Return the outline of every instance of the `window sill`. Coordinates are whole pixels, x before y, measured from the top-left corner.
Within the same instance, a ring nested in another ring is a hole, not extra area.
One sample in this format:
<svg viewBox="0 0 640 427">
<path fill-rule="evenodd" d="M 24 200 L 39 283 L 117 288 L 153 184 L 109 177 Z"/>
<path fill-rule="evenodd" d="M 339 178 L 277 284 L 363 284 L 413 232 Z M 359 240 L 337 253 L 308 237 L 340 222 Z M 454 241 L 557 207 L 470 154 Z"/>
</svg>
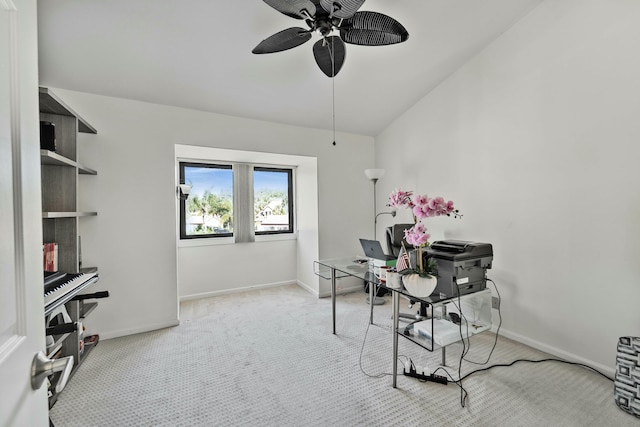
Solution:
<svg viewBox="0 0 640 427">
<path fill-rule="evenodd" d="M 293 233 L 288 233 L 268 235 L 259 235 L 255 236 L 256 243 L 261 242 L 279 241 L 290 240 L 297 240 L 297 233 L 295 232 Z"/>
<path fill-rule="evenodd" d="M 177 244 L 178 247 L 187 247 L 210 246 L 225 245 L 234 244 L 234 237 L 222 237 L 218 238 L 214 238 L 178 239 Z M 298 235 L 295 233 L 285 233 L 287 234 L 259 235 L 255 236 L 255 243 L 271 242 L 276 241 L 296 240 Z"/>
<path fill-rule="evenodd" d="M 234 244 L 233 237 L 221 237 L 217 238 L 205 238 L 183 239 L 178 239 L 177 244 L 178 247 L 188 247 L 209 246 L 226 245 L 230 244 Z"/>
</svg>

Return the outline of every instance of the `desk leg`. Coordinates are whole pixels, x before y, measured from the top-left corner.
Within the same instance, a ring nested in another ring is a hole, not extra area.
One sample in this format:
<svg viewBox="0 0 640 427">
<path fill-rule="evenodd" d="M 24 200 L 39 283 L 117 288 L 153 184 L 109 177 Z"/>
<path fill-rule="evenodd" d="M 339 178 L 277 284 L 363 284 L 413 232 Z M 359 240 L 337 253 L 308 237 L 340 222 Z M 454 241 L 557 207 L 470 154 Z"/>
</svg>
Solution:
<svg viewBox="0 0 640 427">
<path fill-rule="evenodd" d="M 441 364 L 443 367 L 446 366 L 446 347 L 442 347 L 441 352 Z M 447 317 L 447 310 L 446 305 L 443 305 L 442 308 L 442 314 L 444 319 L 448 318 Z"/>
<path fill-rule="evenodd" d="M 393 340 L 393 388 L 396 388 L 397 378 L 397 369 L 398 347 L 398 337 L 397 333 L 399 320 L 399 292 L 392 292 L 393 316 L 393 329 L 392 327 Z"/>
<path fill-rule="evenodd" d="M 373 311 L 375 294 L 374 289 L 376 287 L 373 283 L 369 282 L 369 289 L 370 293 L 369 297 L 370 303 L 370 324 L 373 324 Z"/>
<path fill-rule="evenodd" d="M 333 334 L 336 334 L 336 272 L 335 268 L 331 268 L 331 292 L 332 312 Z"/>
</svg>

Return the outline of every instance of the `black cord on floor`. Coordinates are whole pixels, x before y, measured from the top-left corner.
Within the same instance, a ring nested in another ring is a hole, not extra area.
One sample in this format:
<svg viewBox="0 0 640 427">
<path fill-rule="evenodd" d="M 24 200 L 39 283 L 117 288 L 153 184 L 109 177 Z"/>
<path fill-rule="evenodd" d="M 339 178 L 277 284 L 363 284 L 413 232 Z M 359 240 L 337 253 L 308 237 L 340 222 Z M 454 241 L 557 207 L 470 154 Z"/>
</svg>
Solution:
<svg viewBox="0 0 640 427">
<path fill-rule="evenodd" d="M 465 407 L 465 403 L 468 396 L 467 390 L 463 387 L 462 382 L 471 376 L 477 373 L 487 371 L 496 367 L 510 367 L 521 362 L 534 363 L 555 362 L 578 366 L 585 368 L 613 382 L 614 380 L 605 374 L 590 366 L 581 363 L 568 361 L 554 358 L 548 358 L 537 360 L 523 359 L 518 359 L 506 364 L 498 364 L 490 366 L 470 372 L 463 376 L 458 378 L 458 380 L 454 379 L 447 369 L 439 367 L 433 372 L 443 371 L 450 379 L 454 383 L 460 388 L 461 396 L 461 407 Z"/>
<path fill-rule="evenodd" d="M 467 390 L 463 387 L 461 378 L 460 380 L 458 380 L 454 379 L 452 375 L 444 368 L 443 367 L 439 367 L 434 370 L 434 374 L 440 371 L 444 372 L 449 378 L 451 382 L 456 384 L 460 389 L 461 399 L 460 404 L 461 402 L 461 407 L 465 407 L 465 402 L 468 396 L 468 394 Z"/>
<path fill-rule="evenodd" d="M 370 374 L 365 371 L 362 364 L 363 353 L 367 337 L 371 323 L 367 319 L 367 326 L 363 340 L 359 357 L 359 368 L 363 374 L 371 378 L 383 378 L 387 376 L 391 376 L 394 374 L 385 372 L 378 374 Z M 398 355 L 398 359 L 394 362 L 398 363 L 399 360 L 402 365 L 404 370 L 404 364 L 401 358 L 403 357 L 407 359 L 407 361 L 412 363 L 410 358 L 405 355 Z M 376 325 L 385 329 L 394 329 L 392 328 L 388 328 Z M 395 331 L 392 332 L 395 333 Z"/>
<path fill-rule="evenodd" d="M 522 362 L 534 363 L 551 362 L 555 362 L 578 366 L 585 368 L 605 378 L 610 381 L 614 382 L 614 379 L 608 376 L 596 369 L 590 366 L 577 362 L 573 362 L 561 359 L 551 358 L 544 359 L 536 360 L 522 359 L 518 359 L 511 362 L 507 364 L 500 364 L 492 365 L 488 367 L 476 370 L 468 373 L 459 379 L 463 380 L 477 373 L 489 370 L 496 367 L 508 367 L 512 366 L 517 363 Z"/>
</svg>

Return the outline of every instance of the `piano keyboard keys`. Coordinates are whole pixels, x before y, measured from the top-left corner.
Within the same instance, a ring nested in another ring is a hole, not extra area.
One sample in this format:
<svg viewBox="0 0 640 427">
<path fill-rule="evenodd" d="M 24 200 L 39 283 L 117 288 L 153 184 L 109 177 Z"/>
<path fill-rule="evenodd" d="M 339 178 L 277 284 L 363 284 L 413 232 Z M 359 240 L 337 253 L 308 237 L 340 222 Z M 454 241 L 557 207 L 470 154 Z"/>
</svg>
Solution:
<svg viewBox="0 0 640 427">
<path fill-rule="evenodd" d="M 67 302 L 83 289 L 92 284 L 98 281 L 97 273 L 89 273 L 67 274 L 62 278 L 46 287 L 47 288 L 44 293 L 45 305 L 45 315 L 49 314 L 54 308 Z"/>
</svg>

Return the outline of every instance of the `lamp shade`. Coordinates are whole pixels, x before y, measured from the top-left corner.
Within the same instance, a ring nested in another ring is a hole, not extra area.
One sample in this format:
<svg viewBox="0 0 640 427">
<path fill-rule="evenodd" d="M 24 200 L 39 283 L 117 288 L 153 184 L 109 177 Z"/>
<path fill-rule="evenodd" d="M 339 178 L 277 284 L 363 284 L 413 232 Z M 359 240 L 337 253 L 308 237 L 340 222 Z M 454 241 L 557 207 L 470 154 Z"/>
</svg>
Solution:
<svg viewBox="0 0 640 427">
<path fill-rule="evenodd" d="M 376 180 L 380 178 L 384 175 L 385 171 L 384 169 L 366 169 L 364 172 L 368 179 L 372 180 Z"/>
</svg>

